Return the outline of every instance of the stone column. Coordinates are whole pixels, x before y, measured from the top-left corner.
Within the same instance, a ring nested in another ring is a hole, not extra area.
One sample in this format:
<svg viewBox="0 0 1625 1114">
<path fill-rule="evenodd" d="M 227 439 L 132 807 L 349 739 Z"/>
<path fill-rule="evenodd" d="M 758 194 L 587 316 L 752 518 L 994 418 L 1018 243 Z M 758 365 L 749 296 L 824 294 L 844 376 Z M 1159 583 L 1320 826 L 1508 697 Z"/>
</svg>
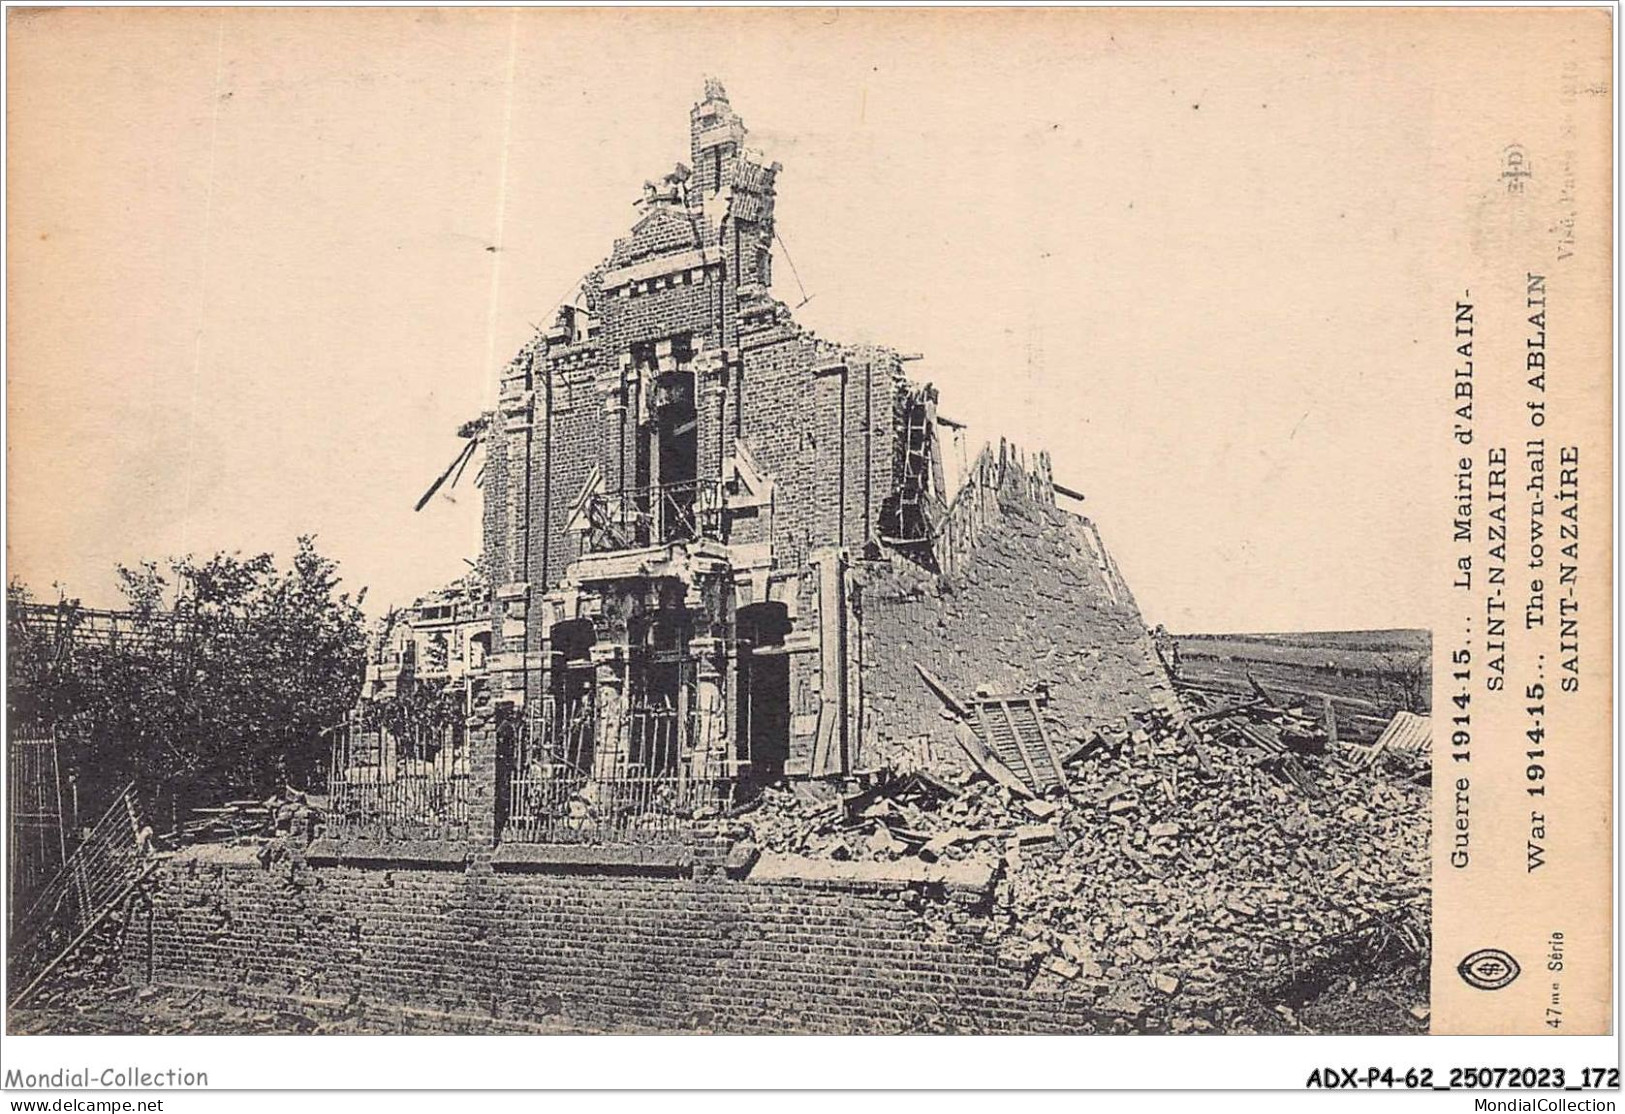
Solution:
<svg viewBox="0 0 1625 1114">
<path fill-rule="evenodd" d="M 596 780 L 620 777 L 628 759 L 626 731 L 626 651 L 623 646 L 611 645 L 594 645 L 591 651 L 597 682 L 596 704 L 597 724 L 593 776 Z"/>
<path fill-rule="evenodd" d="M 726 480 L 724 462 L 732 450 L 725 417 L 729 367 L 727 349 L 706 349 L 697 354 L 693 363 L 695 378 L 697 435 L 697 475 L 702 484 L 712 480 Z M 697 509 L 712 505 L 701 501 L 706 497 L 703 492 L 696 500 Z"/>
</svg>

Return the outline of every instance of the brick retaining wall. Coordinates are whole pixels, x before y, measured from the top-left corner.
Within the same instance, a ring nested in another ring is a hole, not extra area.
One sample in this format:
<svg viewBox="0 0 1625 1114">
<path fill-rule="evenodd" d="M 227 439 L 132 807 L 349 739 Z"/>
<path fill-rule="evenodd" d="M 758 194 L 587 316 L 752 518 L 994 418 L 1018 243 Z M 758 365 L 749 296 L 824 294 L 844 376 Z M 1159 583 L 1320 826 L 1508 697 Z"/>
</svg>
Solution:
<svg viewBox="0 0 1625 1114">
<path fill-rule="evenodd" d="M 164 984 L 200 986 L 248 997 L 413 1007 L 451 1018 L 491 1018 L 492 1028 L 534 1025 L 559 1030 L 875 1033 L 912 1031 L 1065 1032 L 1111 1031 L 1112 1022 L 1087 1010 L 1088 999 L 1029 991 L 1025 973 L 1002 966 L 974 934 L 974 917 L 950 924 L 953 903 L 979 900 L 968 891 L 901 880 L 793 879 L 775 870 L 766 881 L 731 878 L 702 850 L 696 865 L 536 864 L 517 871 L 480 851 L 461 863 L 316 862 L 280 846 L 269 865 L 251 848 L 187 848 L 159 870 L 145 915 L 135 917 L 125 947 L 131 975 Z M 920 916 L 921 903 L 939 903 L 934 918 Z"/>
</svg>

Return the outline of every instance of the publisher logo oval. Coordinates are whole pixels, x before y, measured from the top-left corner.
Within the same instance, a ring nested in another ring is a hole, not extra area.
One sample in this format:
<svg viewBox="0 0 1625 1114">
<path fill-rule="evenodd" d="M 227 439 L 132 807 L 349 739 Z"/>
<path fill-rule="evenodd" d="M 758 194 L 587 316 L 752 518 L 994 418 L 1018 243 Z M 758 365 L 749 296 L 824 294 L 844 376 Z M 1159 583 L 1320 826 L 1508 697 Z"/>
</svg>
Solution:
<svg viewBox="0 0 1625 1114">
<path fill-rule="evenodd" d="M 1512 983 L 1521 974 L 1521 968 L 1515 959 L 1506 951 L 1495 948 L 1484 948 L 1470 953 L 1459 964 L 1457 970 L 1464 981 L 1477 989 L 1488 991 L 1499 990 Z"/>
</svg>

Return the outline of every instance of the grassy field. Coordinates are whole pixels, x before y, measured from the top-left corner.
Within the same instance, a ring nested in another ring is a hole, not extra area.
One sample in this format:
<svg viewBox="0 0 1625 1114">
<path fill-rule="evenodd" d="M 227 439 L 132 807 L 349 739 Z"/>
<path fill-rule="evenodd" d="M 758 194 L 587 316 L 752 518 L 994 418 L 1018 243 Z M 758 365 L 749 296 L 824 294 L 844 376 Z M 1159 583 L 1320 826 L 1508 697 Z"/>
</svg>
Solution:
<svg viewBox="0 0 1625 1114">
<path fill-rule="evenodd" d="M 1253 691 L 1249 676 L 1278 697 L 1318 711 L 1326 697 L 1333 701 L 1341 738 L 1359 742 L 1371 742 L 1397 710 L 1427 713 L 1431 705 L 1431 634 L 1423 629 L 1284 633 L 1179 634 L 1171 636 L 1178 647 L 1178 679 L 1180 684 L 1241 694 Z"/>
</svg>

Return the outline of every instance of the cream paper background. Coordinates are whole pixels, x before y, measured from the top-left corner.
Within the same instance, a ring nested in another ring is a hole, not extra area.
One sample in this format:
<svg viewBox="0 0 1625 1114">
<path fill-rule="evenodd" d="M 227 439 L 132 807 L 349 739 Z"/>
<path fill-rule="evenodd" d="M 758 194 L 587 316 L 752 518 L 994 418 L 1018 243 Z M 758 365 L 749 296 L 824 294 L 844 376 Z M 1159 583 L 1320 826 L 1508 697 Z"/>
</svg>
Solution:
<svg viewBox="0 0 1625 1114">
<path fill-rule="evenodd" d="M 1450 585 L 1452 306 L 1465 288 L 1479 307 L 1479 486 L 1483 445 L 1520 438 L 1517 289 L 1526 269 L 1546 268 L 1553 293 L 1549 443 L 1584 443 L 1584 694 L 1554 708 L 1548 868 L 1525 879 L 1522 726 L 1515 701 L 1474 696 L 1473 867 L 1455 872 L 1443 861 L 1454 810 L 1441 725 L 1436 789 L 1435 1032 L 1537 1031 L 1543 941 L 1554 926 L 1570 934 L 1564 1032 L 1606 1030 L 1611 957 L 1609 564 L 1611 23 L 1604 10 L 500 10 L 74 10 L 8 13 L 8 575 L 114 604 L 112 565 L 189 550 L 276 548 L 309 530 L 380 609 L 459 573 L 479 544 L 474 493 L 413 516 L 410 504 L 455 451 L 454 426 L 489 404 L 497 367 L 630 223 L 638 185 L 686 155 L 686 112 L 707 73 L 722 78 L 758 145 L 783 164 L 778 226 L 812 299 L 797 317 L 822 334 L 925 352 L 921 366 L 974 440 L 1005 435 L 1055 453 L 1057 479 L 1083 489 L 1150 621 L 1189 631 L 1431 626 L 1441 678 L 1467 608 Z M 1527 974 L 1503 993 L 1471 991 L 1453 971 L 1461 954 L 1487 944 L 1513 950 Z M 1518 143 L 1535 170 L 1520 201 L 1504 192 L 1503 151 Z M 1558 262 L 1554 221 L 1576 209 L 1574 257 Z M 803 293 L 781 254 L 774 292 L 794 306 Z M 1576 201 L 1560 198 L 1565 160 Z"/>
<path fill-rule="evenodd" d="M 1463 19 L 1446 55 L 1434 56 L 1463 110 L 1439 133 L 1428 162 L 1445 208 L 1431 241 L 1427 294 L 1432 321 L 1423 346 L 1440 358 L 1435 383 L 1407 420 L 1436 418 L 1442 409 L 1446 373 L 1459 367 L 1449 303 L 1465 295 L 1475 306 L 1475 574 L 1472 594 L 1444 587 L 1455 578 L 1458 545 L 1441 554 L 1429 600 L 1435 631 L 1433 1031 L 1457 1033 L 1535 1033 L 1548 1024 L 1555 989 L 1563 1032 L 1610 1032 L 1612 971 L 1611 539 L 1613 535 L 1610 178 L 1611 26 L 1598 12 L 1495 12 L 1501 18 Z M 1528 570 L 1529 520 L 1523 445 L 1530 436 L 1544 437 L 1549 454 L 1568 444 L 1581 450 L 1578 669 L 1576 694 L 1560 693 L 1562 650 L 1556 626 L 1561 535 L 1555 471 L 1547 475 L 1544 569 Z M 1486 692 L 1487 662 L 1498 656 L 1486 644 L 1487 448 L 1508 447 L 1507 690 Z M 1527 287 L 1530 272 L 1546 275 L 1546 426 L 1533 431 L 1528 423 L 1526 357 L 1530 335 Z M 1471 763 L 1452 759 L 1452 651 L 1467 643 L 1473 655 Z M 1454 965 L 1480 946 L 1505 949 L 1524 969 L 1512 986 L 1489 993 L 1468 987 Z M 1447 865 L 1456 818 L 1455 777 L 1470 773 L 1471 863 L 1463 870 Z M 1528 706 L 1544 706 L 1545 798 L 1528 796 Z M 1463 453 L 1440 434 L 1421 489 L 1453 497 L 1453 461 Z M 1546 582 L 1546 624 L 1526 630 L 1523 603 L 1531 575 Z M 1546 866 L 1527 868 L 1532 809 L 1545 816 Z M 1520 194 L 1504 188 L 1514 146 L 1533 169 Z M 1549 969 L 1552 933 L 1564 935 L 1561 973 Z M 1528 699 L 1528 685 L 1543 683 L 1544 700 Z"/>
</svg>

